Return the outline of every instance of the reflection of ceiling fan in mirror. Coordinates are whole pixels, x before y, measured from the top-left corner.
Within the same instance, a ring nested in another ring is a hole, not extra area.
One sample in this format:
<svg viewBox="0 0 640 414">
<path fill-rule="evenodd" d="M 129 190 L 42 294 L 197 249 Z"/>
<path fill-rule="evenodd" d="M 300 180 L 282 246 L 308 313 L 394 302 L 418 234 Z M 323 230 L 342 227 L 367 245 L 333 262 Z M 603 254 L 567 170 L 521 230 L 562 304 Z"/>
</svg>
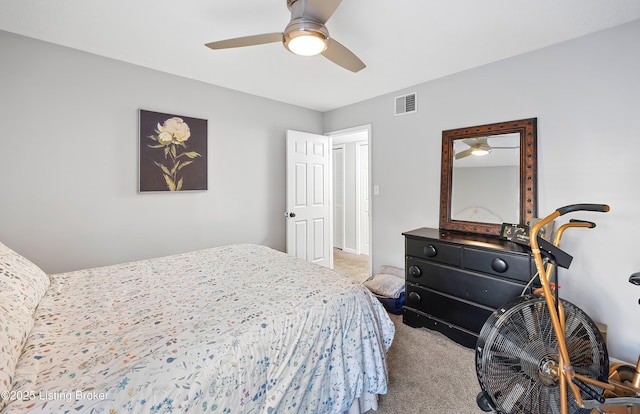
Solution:
<svg viewBox="0 0 640 414">
<path fill-rule="evenodd" d="M 488 154 L 494 149 L 513 149 L 520 148 L 517 146 L 510 146 L 506 147 L 500 146 L 490 146 L 488 142 L 488 137 L 479 137 L 477 138 L 470 138 L 462 140 L 469 148 L 459 152 L 455 154 L 455 159 L 459 159 L 467 157 L 471 155 L 479 156 L 483 156 Z"/>
<path fill-rule="evenodd" d="M 306 56 L 312 56 L 320 54 L 331 61 L 353 72 L 357 72 L 365 68 L 365 64 L 353 53 L 330 36 L 325 24 L 343 0 L 286 0 L 291 14 L 291 20 L 282 33 L 268 33 L 207 43 L 206 46 L 212 49 L 222 49 L 248 46 L 278 42 L 282 42 L 286 49 L 297 55 Z"/>
</svg>

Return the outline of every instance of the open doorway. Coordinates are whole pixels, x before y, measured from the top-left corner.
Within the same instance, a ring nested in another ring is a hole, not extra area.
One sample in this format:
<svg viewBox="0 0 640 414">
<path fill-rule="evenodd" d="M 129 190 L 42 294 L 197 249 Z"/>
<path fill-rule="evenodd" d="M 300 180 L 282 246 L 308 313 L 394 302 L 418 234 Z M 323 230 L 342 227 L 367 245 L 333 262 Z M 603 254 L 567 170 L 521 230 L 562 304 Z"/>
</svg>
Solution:
<svg viewBox="0 0 640 414">
<path fill-rule="evenodd" d="M 365 280 L 371 273 L 371 262 L 370 253 L 371 249 L 370 178 L 370 153 L 369 149 L 370 133 L 370 125 L 332 132 L 328 134 L 332 139 L 332 171 L 333 229 L 334 269 L 360 281 Z"/>
</svg>

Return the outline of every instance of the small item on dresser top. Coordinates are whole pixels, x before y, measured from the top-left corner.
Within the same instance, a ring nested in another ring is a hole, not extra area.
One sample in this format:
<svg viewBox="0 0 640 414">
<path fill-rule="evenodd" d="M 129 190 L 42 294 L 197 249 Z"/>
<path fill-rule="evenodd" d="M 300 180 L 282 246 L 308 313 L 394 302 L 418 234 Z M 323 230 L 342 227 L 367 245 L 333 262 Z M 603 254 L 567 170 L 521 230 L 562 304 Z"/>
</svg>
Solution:
<svg viewBox="0 0 640 414">
<path fill-rule="evenodd" d="M 520 244 L 529 245 L 529 227 L 525 225 L 507 223 L 503 223 L 500 234 L 500 238 L 506 240 L 512 241 Z"/>
<path fill-rule="evenodd" d="M 521 244 L 526 245 L 530 245 L 529 236 L 531 227 L 539 221 L 539 218 L 533 218 L 529 226 L 519 224 L 503 223 L 500 234 L 501 239 L 512 241 Z M 552 222 L 543 226 L 540 230 L 538 236 L 539 237 L 549 242 L 551 241 L 556 223 Z"/>
<path fill-rule="evenodd" d="M 405 289 L 404 270 L 393 266 L 383 265 L 378 273 L 372 276 L 363 283 L 378 299 L 388 312 L 395 314 L 401 314 L 405 301 Z"/>
</svg>

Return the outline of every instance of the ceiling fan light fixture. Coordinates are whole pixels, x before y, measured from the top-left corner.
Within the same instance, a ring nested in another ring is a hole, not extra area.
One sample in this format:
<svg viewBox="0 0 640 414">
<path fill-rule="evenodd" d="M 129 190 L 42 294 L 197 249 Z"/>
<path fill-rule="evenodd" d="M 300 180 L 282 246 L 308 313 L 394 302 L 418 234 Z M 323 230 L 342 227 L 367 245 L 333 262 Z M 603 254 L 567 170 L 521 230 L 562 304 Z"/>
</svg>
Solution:
<svg viewBox="0 0 640 414">
<path fill-rule="evenodd" d="M 356 55 L 343 45 L 329 36 L 329 32 L 325 24 L 343 0 L 286 0 L 287 6 L 291 14 L 291 18 L 283 32 L 268 33 L 241 37 L 206 43 L 205 46 L 213 50 L 233 48 L 280 42 L 286 49 L 294 54 L 302 56 L 312 56 L 321 54 L 325 58 L 333 63 L 338 65 L 345 69 L 355 73 L 367 67 Z"/>
<path fill-rule="evenodd" d="M 302 18 L 293 18 L 284 31 L 283 42 L 286 49 L 297 55 L 304 56 L 314 56 L 322 53 L 327 49 L 329 40 L 329 35 L 328 31 L 324 25 L 320 23 Z"/>
<path fill-rule="evenodd" d="M 302 56 L 315 56 L 325 51 L 327 47 L 327 38 L 320 33 L 309 31 L 299 31 L 286 34 L 284 39 L 285 47 L 294 54 Z"/>
<path fill-rule="evenodd" d="M 487 155 L 491 152 L 491 148 L 488 145 L 482 144 L 476 146 L 471 148 L 471 154 L 475 156 L 483 156 Z"/>
</svg>

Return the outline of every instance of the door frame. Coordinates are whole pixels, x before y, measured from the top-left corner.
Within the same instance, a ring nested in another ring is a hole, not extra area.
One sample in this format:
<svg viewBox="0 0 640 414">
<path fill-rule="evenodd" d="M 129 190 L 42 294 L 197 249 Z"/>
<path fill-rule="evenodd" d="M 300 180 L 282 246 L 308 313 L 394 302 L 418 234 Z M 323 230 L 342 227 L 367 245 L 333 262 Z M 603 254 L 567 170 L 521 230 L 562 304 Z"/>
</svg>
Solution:
<svg viewBox="0 0 640 414">
<path fill-rule="evenodd" d="M 342 157 L 343 155 L 342 166 L 343 174 L 341 178 L 342 195 L 343 205 L 341 217 L 340 217 L 342 225 L 340 229 L 341 230 L 339 235 L 340 239 L 341 248 L 344 248 L 345 242 L 345 227 L 344 229 L 345 215 L 344 203 L 345 195 L 345 162 L 344 158 L 345 154 L 345 144 L 333 144 L 331 149 L 332 151 L 338 148 L 342 150 Z M 331 172 L 332 178 L 331 182 L 332 186 L 332 194 L 331 204 L 332 212 L 334 214 L 335 201 L 335 197 L 332 197 L 335 193 L 335 186 L 333 186 L 335 183 L 335 168 L 336 166 L 333 159 L 333 151 L 332 154 L 332 159 Z M 336 215 L 332 214 L 332 219 L 333 223 L 332 224 L 334 231 L 333 237 L 336 238 L 335 227 Z"/>
<path fill-rule="evenodd" d="M 367 147 L 367 163 L 369 160 L 369 143 L 368 136 L 365 144 L 364 141 L 359 141 L 355 143 L 356 157 L 356 169 L 357 173 L 356 190 L 356 206 L 357 212 L 356 216 L 357 234 L 357 246 L 358 254 L 362 254 L 363 250 L 362 224 L 362 211 L 361 192 L 362 194 L 361 177 L 362 165 L 361 148 L 366 145 Z M 368 198 L 369 202 L 367 207 L 370 208 L 371 203 L 370 202 L 371 194 L 370 187 L 370 166 L 368 166 L 369 172 L 367 175 L 367 184 L 369 197 Z M 371 254 L 371 250 L 369 245 L 367 256 Z M 371 241 L 370 226 L 369 227 L 369 242 Z"/>
<path fill-rule="evenodd" d="M 372 159 L 372 129 L 371 124 L 365 124 L 363 125 L 337 130 L 331 131 L 324 134 L 330 137 L 332 143 L 335 142 L 336 138 L 346 135 L 351 135 L 360 132 L 366 132 L 368 144 L 368 155 L 369 171 L 368 178 L 369 200 L 368 204 L 369 212 L 368 224 L 369 234 L 369 253 L 368 257 L 369 265 L 369 271 L 373 274 L 372 264 L 373 243 L 372 224 L 373 210 L 372 206 L 373 202 L 372 181 L 373 170 Z M 360 245 L 360 240 L 357 240 L 358 246 Z M 331 209 L 333 211 L 333 199 Z"/>
</svg>

